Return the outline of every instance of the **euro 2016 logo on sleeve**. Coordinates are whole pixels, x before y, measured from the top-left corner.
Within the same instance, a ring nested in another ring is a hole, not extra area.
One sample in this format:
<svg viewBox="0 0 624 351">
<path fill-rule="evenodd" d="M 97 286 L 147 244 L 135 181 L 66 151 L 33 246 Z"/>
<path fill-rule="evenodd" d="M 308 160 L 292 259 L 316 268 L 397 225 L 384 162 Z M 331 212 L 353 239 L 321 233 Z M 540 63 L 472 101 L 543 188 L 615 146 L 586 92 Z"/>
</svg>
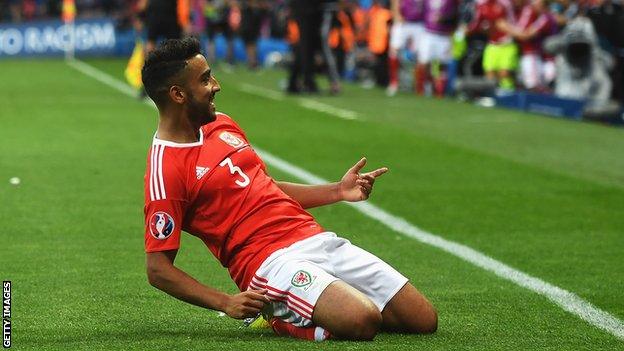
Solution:
<svg viewBox="0 0 624 351">
<path fill-rule="evenodd" d="M 150 218 L 149 223 L 149 227 L 151 235 L 155 238 L 159 240 L 163 240 L 169 237 L 173 233 L 175 226 L 172 216 L 165 212 L 160 211 L 154 213 Z"/>
</svg>

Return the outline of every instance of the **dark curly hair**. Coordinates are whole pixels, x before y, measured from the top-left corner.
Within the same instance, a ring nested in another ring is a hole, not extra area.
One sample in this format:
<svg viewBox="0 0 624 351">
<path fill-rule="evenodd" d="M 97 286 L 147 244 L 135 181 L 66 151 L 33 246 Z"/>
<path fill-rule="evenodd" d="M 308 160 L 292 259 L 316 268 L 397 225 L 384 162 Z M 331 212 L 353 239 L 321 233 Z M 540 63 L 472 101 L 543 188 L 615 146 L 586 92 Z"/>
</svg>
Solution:
<svg viewBox="0 0 624 351">
<path fill-rule="evenodd" d="M 181 71 L 187 66 L 187 60 L 201 53 L 199 41 L 196 38 L 191 37 L 183 39 L 170 39 L 163 42 L 152 52 L 148 56 L 142 69 L 142 79 L 147 95 L 159 106 L 164 106 L 167 102 L 167 93 L 170 87 L 175 84 L 181 84 L 177 80 Z"/>
</svg>

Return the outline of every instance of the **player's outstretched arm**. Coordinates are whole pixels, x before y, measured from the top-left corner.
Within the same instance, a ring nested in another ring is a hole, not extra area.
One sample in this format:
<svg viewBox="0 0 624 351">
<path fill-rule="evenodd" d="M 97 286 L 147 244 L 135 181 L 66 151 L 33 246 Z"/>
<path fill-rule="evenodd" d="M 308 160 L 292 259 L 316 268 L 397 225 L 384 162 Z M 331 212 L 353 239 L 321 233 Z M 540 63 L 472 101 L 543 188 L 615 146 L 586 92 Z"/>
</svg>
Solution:
<svg viewBox="0 0 624 351">
<path fill-rule="evenodd" d="M 234 295 L 229 295 L 220 291 L 202 284 L 183 271 L 173 265 L 177 250 L 169 250 L 171 251 L 153 252 L 147 253 L 146 262 L 148 279 L 150 284 L 155 287 L 178 299 L 194 305 L 224 312 L 232 318 L 241 319 L 256 316 L 268 301 L 265 290 L 250 290 Z"/>
<path fill-rule="evenodd" d="M 365 173 L 360 173 L 366 163 L 366 158 L 363 158 L 348 170 L 339 182 L 320 185 L 308 185 L 285 182 L 276 182 L 280 189 L 300 204 L 304 208 L 311 208 L 330 204 L 341 201 L 357 202 L 368 199 L 372 191 L 375 179 L 387 172 L 388 168 L 384 167 Z"/>
</svg>

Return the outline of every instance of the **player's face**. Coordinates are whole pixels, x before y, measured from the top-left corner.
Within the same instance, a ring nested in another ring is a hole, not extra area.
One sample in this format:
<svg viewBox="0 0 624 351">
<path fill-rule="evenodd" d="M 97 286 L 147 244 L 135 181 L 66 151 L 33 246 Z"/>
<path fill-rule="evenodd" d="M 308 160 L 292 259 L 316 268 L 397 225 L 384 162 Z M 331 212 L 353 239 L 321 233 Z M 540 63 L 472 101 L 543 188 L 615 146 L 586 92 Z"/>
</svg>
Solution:
<svg viewBox="0 0 624 351">
<path fill-rule="evenodd" d="M 214 102 L 215 94 L 220 90 L 220 86 L 217 80 L 212 76 L 210 68 L 204 56 L 199 54 L 188 60 L 186 86 L 188 95 L 187 106 L 189 113 L 189 117 L 194 124 L 201 125 L 214 121 L 216 118 L 216 108 Z"/>
</svg>

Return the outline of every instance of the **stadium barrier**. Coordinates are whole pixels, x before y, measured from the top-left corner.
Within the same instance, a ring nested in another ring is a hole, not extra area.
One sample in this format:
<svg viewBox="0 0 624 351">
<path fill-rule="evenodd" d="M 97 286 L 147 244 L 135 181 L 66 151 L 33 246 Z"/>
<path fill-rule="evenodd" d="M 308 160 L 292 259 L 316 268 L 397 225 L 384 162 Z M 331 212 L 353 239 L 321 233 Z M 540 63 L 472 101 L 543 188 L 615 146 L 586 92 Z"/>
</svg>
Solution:
<svg viewBox="0 0 624 351">
<path fill-rule="evenodd" d="M 45 57 L 62 56 L 73 47 L 76 54 L 87 55 L 113 55 L 118 45 L 117 35 L 113 21 L 109 19 L 91 19 L 87 20 L 78 20 L 72 24 L 64 24 L 61 20 L 32 22 L 17 24 L 0 24 L 0 57 Z"/>
<path fill-rule="evenodd" d="M 103 56 L 114 57 L 129 57 L 134 47 L 137 36 L 134 30 L 121 30 L 117 28 L 113 19 L 109 18 L 96 18 L 92 19 L 78 19 L 72 24 L 66 24 L 59 20 L 36 21 L 16 24 L 10 23 L 0 24 L 0 58 L 51 57 L 62 57 L 69 51 L 73 49 L 76 56 L 81 57 Z M 284 54 L 289 51 L 289 46 L 283 39 L 263 38 L 258 41 L 257 49 L 259 61 L 264 62 L 267 56 L 272 53 L 277 52 Z M 234 42 L 234 55 L 237 60 L 244 61 L 246 57 L 244 43 L 237 38 Z M 226 39 L 218 35 L 215 39 L 217 57 L 224 57 L 226 50 Z M 202 38 L 204 44 L 207 38 Z"/>
<path fill-rule="evenodd" d="M 551 116 L 568 118 L 578 120 L 582 119 L 584 109 L 586 102 L 581 100 L 567 99 L 548 94 L 540 94 L 523 91 L 500 94 L 496 94 L 496 105 L 503 107 L 522 110 Z"/>
</svg>

